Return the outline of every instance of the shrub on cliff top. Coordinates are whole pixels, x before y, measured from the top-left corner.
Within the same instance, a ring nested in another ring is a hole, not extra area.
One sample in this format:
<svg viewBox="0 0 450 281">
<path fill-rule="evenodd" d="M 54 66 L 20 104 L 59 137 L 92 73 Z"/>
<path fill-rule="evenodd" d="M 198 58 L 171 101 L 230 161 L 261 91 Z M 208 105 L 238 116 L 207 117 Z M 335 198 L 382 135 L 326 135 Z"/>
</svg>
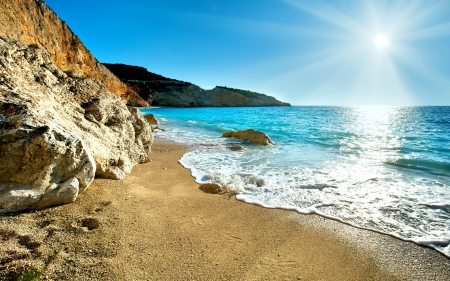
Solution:
<svg viewBox="0 0 450 281">
<path fill-rule="evenodd" d="M 217 86 L 217 88 L 220 88 L 231 91 L 236 92 L 244 96 L 251 98 L 257 98 L 261 96 L 266 96 L 266 95 L 259 93 L 247 90 L 238 89 L 224 86 Z"/>
<path fill-rule="evenodd" d="M 32 268 L 34 269 L 31 269 L 20 276 L 18 277 L 17 281 L 41 281 L 43 276 L 43 272 L 38 269 Z"/>
</svg>

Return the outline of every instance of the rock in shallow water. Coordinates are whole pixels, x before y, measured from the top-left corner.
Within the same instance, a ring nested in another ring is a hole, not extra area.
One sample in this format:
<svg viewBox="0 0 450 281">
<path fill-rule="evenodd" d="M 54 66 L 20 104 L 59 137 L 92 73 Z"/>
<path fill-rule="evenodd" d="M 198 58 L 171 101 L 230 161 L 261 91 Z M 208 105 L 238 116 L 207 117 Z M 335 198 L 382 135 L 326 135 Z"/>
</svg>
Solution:
<svg viewBox="0 0 450 281">
<path fill-rule="evenodd" d="M 20 42 L 0 37 L 0 214 L 31 209 L 38 209 L 73 202 L 81 191 L 83 192 L 96 176 L 121 180 L 136 164 L 147 161 L 153 139 L 150 126 L 137 109 L 126 107 L 119 97 L 107 91 L 103 85 L 94 79 L 67 76 L 52 63 L 46 50 L 36 45 L 28 46 Z"/>
<path fill-rule="evenodd" d="M 143 117 L 146 119 L 149 124 L 159 124 L 158 120 L 155 118 L 154 114 L 148 114 Z"/>
<path fill-rule="evenodd" d="M 246 148 L 240 145 L 234 145 L 228 148 L 232 149 L 230 150 L 237 151 L 246 151 Z"/>
<path fill-rule="evenodd" d="M 233 131 L 224 133 L 223 136 L 227 138 L 232 137 L 240 139 L 245 141 L 249 141 L 254 144 L 266 146 L 275 144 L 270 140 L 269 136 L 262 132 L 256 131 L 252 129 L 248 129 L 246 130 L 240 130 L 236 132 Z"/>
</svg>

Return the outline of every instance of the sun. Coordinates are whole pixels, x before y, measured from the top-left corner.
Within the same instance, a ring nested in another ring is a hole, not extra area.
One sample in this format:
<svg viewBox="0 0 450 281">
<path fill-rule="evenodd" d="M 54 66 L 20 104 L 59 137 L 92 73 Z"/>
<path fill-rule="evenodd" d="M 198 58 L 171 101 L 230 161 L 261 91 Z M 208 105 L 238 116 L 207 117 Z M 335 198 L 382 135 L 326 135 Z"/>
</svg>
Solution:
<svg viewBox="0 0 450 281">
<path fill-rule="evenodd" d="M 389 45 L 389 41 L 387 36 L 381 34 L 374 37 L 374 43 L 376 47 L 380 48 L 384 48 L 388 46 Z"/>
</svg>

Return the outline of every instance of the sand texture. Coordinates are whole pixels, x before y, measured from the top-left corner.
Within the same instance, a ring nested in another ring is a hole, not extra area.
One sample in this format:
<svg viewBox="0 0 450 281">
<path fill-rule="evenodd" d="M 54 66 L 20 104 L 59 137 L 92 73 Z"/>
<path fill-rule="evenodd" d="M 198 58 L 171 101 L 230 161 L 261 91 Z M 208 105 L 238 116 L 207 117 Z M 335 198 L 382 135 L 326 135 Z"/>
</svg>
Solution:
<svg viewBox="0 0 450 281">
<path fill-rule="evenodd" d="M 209 194 L 200 190 L 188 171 L 177 162 L 186 151 L 187 147 L 157 142 L 152 147 L 151 162 L 139 165 L 122 181 L 96 179 L 75 203 L 36 212 L 0 217 L 0 264 L 11 269 L 37 267 L 43 270 L 47 280 L 450 280 L 450 260 L 433 250 L 387 236 L 359 229 L 313 215 L 302 215 L 291 211 L 267 209 L 237 201 L 232 194 Z"/>
</svg>

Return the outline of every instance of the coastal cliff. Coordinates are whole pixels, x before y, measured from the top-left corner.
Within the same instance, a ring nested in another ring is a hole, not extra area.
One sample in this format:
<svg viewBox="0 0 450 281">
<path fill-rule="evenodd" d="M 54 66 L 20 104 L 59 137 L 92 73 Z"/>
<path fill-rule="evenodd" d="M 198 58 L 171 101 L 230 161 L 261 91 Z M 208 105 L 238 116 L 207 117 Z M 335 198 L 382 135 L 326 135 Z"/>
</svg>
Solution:
<svg viewBox="0 0 450 281">
<path fill-rule="evenodd" d="M 12 1 L 0 1 L 0 35 L 9 38 L 23 42 L 28 45 L 33 44 L 38 44 L 44 47 L 50 55 L 52 62 L 61 70 L 65 72 L 72 72 L 77 73 L 82 76 L 93 78 L 99 81 L 111 92 L 117 95 L 126 103 L 133 106 L 148 106 L 148 104 L 137 95 L 135 91 L 123 83 L 94 57 L 81 41 L 71 30 L 43 1 L 37 0 L 16 0 Z"/>
<path fill-rule="evenodd" d="M 103 64 L 110 69 L 114 74 L 130 87 L 134 88 L 137 93 L 146 101 L 155 106 L 194 107 L 242 106 L 290 106 L 290 104 L 279 101 L 273 97 L 258 93 L 249 91 L 230 88 L 228 87 L 218 86 L 210 90 L 205 90 L 198 86 L 191 83 L 168 78 L 148 71 L 142 67 L 119 64 L 107 64 Z"/>
</svg>

